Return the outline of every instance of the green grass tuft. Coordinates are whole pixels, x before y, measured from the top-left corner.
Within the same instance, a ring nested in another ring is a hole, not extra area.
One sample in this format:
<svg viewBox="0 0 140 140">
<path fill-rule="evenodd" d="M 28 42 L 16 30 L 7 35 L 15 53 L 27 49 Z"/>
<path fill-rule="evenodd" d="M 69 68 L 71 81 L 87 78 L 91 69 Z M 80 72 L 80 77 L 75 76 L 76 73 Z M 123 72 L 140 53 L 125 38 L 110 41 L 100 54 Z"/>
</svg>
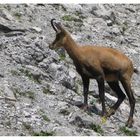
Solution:
<svg viewBox="0 0 140 140">
<path fill-rule="evenodd" d="M 137 131 L 135 130 L 131 130 L 124 126 L 125 127 L 120 127 L 120 129 L 119 130 L 127 136 L 137 136 Z"/>
<path fill-rule="evenodd" d="M 34 99 L 36 97 L 34 95 L 35 93 L 31 91 L 28 91 L 23 94 L 26 94 L 30 99 Z"/>
<path fill-rule="evenodd" d="M 49 122 L 50 120 L 47 115 L 43 114 L 42 117 L 46 122 Z"/>
<path fill-rule="evenodd" d="M 20 15 L 22 14 L 17 12 L 13 14 L 15 15 L 14 16 L 19 20 L 20 20 L 22 15 Z"/>
<path fill-rule="evenodd" d="M 32 129 L 31 125 L 27 123 L 23 122 L 22 125 L 26 128 L 24 129 L 31 130 Z"/>
<path fill-rule="evenodd" d="M 35 97 L 35 93 L 32 91 L 27 91 L 21 92 L 20 89 L 16 88 L 12 88 L 13 93 L 16 99 L 17 99 L 17 94 L 21 96 L 23 96 L 27 97 L 31 99 L 34 99 Z"/>
<path fill-rule="evenodd" d="M 35 82 L 40 84 L 41 83 L 39 77 L 40 79 L 40 75 L 33 75 L 29 70 L 21 68 L 20 70 L 19 68 L 19 71 L 29 78 L 31 80 Z"/>
<path fill-rule="evenodd" d="M 94 124 L 92 123 L 90 126 L 91 129 L 98 133 L 102 135 L 104 134 L 104 132 L 101 127 L 100 125 Z"/>
<path fill-rule="evenodd" d="M 69 115 L 71 113 L 66 109 L 62 109 L 61 108 L 60 113 L 64 115 Z"/>
<path fill-rule="evenodd" d="M 50 92 L 49 88 L 43 87 L 43 93 L 45 94 L 49 94 Z"/>
<path fill-rule="evenodd" d="M 38 133 L 34 132 L 33 135 L 34 136 L 54 136 L 54 132 L 47 132 L 41 131 Z"/>
<path fill-rule="evenodd" d="M 14 76 L 20 76 L 19 72 L 15 70 L 11 70 L 11 74 Z"/>
<path fill-rule="evenodd" d="M 66 57 L 65 54 L 61 54 L 59 55 L 60 59 L 61 60 L 65 60 Z"/>
<path fill-rule="evenodd" d="M 79 18 L 74 17 L 70 15 L 65 15 L 61 18 L 65 21 L 72 21 L 77 22 L 81 22 L 83 21 Z"/>
</svg>

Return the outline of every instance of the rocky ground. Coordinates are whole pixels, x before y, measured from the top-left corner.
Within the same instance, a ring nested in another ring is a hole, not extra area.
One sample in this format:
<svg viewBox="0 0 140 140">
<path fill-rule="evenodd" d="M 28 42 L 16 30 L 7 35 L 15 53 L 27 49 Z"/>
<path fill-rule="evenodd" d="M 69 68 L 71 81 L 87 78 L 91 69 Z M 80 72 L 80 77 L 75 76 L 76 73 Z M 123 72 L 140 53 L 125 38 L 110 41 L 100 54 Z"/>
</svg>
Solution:
<svg viewBox="0 0 140 140">
<path fill-rule="evenodd" d="M 133 89 L 135 90 L 136 106 L 134 118 L 135 122 L 133 128 L 126 128 L 125 126 L 129 113 L 129 106 L 128 99 L 126 99 L 114 115 L 108 118 L 106 122 L 102 122 L 101 118 L 98 114 L 101 109 L 98 96 L 98 91 L 96 82 L 92 79 L 90 86 L 89 102 L 92 107 L 91 112 L 87 112 L 77 107 L 75 103 L 83 101 L 82 90 L 82 82 L 80 77 L 76 71 L 71 59 L 69 57 L 63 50 L 54 51 L 49 49 L 48 46 L 54 39 L 55 33 L 50 24 L 50 19 L 55 18 L 61 22 L 72 35 L 77 42 L 83 44 L 88 44 L 103 45 L 120 50 L 130 57 L 133 62 L 135 67 L 139 68 L 140 58 L 140 5 L 118 5 L 114 4 L 96 5 L 95 4 L 91 5 L 82 4 L 77 5 L 67 4 L 26 4 L 10 5 L 0 5 L 0 135 L 11 136 L 26 136 L 30 135 L 59 136 L 109 136 L 140 135 L 140 123 L 139 119 L 140 115 L 140 89 L 139 85 L 140 77 L 134 74 L 132 82 Z M 107 107 L 115 103 L 116 99 L 115 94 L 106 86 L 106 101 Z M 17 31 L 10 32 L 7 30 L 3 30 L 3 25 L 11 29 L 20 29 L 25 30 L 25 32 Z"/>
</svg>

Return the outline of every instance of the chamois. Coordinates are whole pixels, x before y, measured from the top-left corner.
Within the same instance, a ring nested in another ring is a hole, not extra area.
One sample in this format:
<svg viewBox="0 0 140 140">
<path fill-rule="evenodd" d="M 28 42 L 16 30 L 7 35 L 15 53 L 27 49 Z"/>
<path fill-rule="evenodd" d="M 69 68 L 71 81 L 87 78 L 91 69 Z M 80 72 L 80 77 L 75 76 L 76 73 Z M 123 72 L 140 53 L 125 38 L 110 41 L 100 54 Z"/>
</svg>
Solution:
<svg viewBox="0 0 140 140">
<path fill-rule="evenodd" d="M 56 33 L 56 37 L 52 44 L 48 45 L 50 49 L 54 49 L 62 47 L 65 49 L 71 58 L 72 59 L 77 71 L 81 76 L 83 83 L 84 106 L 86 109 L 88 106 L 88 97 L 89 85 L 90 79 L 94 79 L 97 81 L 99 92 L 99 97 L 101 101 L 102 106 L 102 110 L 101 115 L 105 117 L 109 117 L 109 116 L 113 115 L 125 98 L 126 97 L 120 87 L 119 82 L 120 81 L 128 97 L 130 105 L 130 112 L 129 117 L 126 123 L 126 126 L 131 127 L 132 127 L 133 121 L 133 117 L 135 105 L 135 100 L 132 89 L 131 88 L 131 78 L 133 73 L 138 73 L 137 69 L 134 68 L 131 60 L 125 55 L 119 51 L 113 48 L 109 48 L 100 46 L 92 46 L 88 45 L 82 46 L 78 45 L 73 39 L 68 31 L 66 31 L 62 25 L 61 26 L 60 22 L 56 22 L 55 19 L 51 19 L 51 24 Z M 105 96 L 104 85 L 105 81 L 106 81 L 112 90 L 117 94 L 118 98 L 117 102 L 112 106 L 108 112 L 106 111 L 105 102 Z"/>
</svg>

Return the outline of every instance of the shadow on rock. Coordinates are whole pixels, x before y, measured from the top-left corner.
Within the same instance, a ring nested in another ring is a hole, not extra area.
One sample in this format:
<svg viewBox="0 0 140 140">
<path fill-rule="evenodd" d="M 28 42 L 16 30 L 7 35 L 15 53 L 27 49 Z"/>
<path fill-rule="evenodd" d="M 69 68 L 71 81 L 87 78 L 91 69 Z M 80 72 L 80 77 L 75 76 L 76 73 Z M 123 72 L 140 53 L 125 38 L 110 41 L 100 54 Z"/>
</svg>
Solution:
<svg viewBox="0 0 140 140">
<path fill-rule="evenodd" d="M 82 109 L 88 112 L 89 113 L 93 113 L 97 115 L 101 115 L 101 110 L 100 110 L 94 105 L 88 105 L 88 108 L 87 106 L 85 110 L 85 106 L 84 103 L 83 103 L 80 101 L 72 101 L 71 104 L 80 108 L 81 109 Z"/>
</svg>

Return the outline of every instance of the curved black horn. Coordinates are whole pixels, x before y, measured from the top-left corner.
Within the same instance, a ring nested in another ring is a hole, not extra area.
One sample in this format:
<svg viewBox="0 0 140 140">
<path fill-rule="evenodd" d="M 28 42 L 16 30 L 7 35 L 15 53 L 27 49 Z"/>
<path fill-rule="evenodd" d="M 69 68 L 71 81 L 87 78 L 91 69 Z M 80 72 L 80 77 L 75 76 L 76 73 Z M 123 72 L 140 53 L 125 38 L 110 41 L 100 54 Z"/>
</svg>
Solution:
<svg viewBox="0 0 140 140">
<path fill-rule="evenodd" d="M 57 20 L 53 18 L 52 20 L 51 18 L 51 24 L 53 28 L 57 33 L 58 31 L 55 25 L 54 24 L 54 20 Z"/>
</svg>

